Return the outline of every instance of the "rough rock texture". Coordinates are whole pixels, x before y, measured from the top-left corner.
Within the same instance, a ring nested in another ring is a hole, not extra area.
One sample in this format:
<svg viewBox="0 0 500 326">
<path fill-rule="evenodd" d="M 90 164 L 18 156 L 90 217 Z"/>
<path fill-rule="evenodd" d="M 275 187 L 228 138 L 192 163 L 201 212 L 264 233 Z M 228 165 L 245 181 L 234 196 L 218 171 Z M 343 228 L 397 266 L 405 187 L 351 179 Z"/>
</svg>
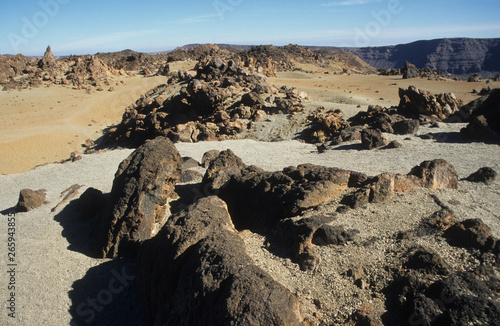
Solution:
<svg viewBox="0 0 500 326">
<path fill-rule="evenodd" d="M 220 189 L 219 197 L 227 203 L 235 226 L 239 229 L 261 230 L 272 225 L 282 219 L 295 216 L 306 210 L 317 206 L 332 199 L 347 188 L 358 186 L 367 179 L 366 175 L 351 171 L 308 164 L 303 164 L 296 167 L 289 167 L 279 172 L 267 172 L 253 166 L 243 169 L 238 173 L 234 173 L 230 178 Z"/>
<path fill-rule="evenodd" d="M 500 287 L 500 280 L 492 274 L 478 275 L 471 272 L 456 272 L 447 277 L 438 280 L 432 283 L 414 273 L 410 272 L 395 279 L 386 290 L 388 311 L 382 318 L 385 325 L 465 325 L 469 324 L 482 325 L 495 325 L 500 317 L 500 307 L 498 303 Z"/>
<path fill-rule="evenodd" d="M 490 228 L 480 219 L 469 219 L 455 224 L 448 228 L 444 234 L 450 244 L 454 246 L 465 248 L 475 248 L 486 252 L 495 250 L 497 239 L 492 237 Z"/>
<path fill-rule="evenodd" d="M 207 197 L 200 200 L 183 211 L 171 217 L 156 236 L 142 245 L 138 259 L 137 288 L 149 325 L 302 325 L 298 301 L 290 292 L 255 265 L 250 257 L 246 254 L 244 244 L 234 228 L 224 202 L 216 197 Z"/>
<path fill-rule="evenodd" d="M 500 61 L 498 60 L 500 49 L 500 38 L 488 39 L 452 38 L 450 39 L 441 39 L 412 42 L 412 43 L 393 46 L 357 48 L 349 48 L 347 50 L 357 55 L 369 64 L 376 68 L 389 68 L 398 69 L 403 66 L 406 60 L 410 61 L 420 68 L 429 67 L 434 70 L 442 71 L 446 73 L 457 74 L 466 74 L 492 72 L 500 72 Z"/>
<path fill-rule="evenodd" d="M 240 173 L 241 169 L 245 168 L 248 166 L 229 149 L 218 153 L 218 155 L 209 161 L 208 166 L 202 181 L 202 192 L 206 194 L 213 194 L 225 186 L 232 176 Z M 215 152 L 211 153 L 215 155 Z"/>
<path fill-rule="evenodd" d="M 217 157 L 220 153 L 220 151 L 216 150 L 211 150 L 204 153 L 202 158 L 201 165 L 207 169 L 211 161 Z"/>
<path fill-rule="evenodd" d="M 51 47 L 49 46 L 48 46 L 44 55 L 42 59 L 38 62 L 38 66 L 42 69 L 46 69 L 55 67 L 56 63 L 55 57 L 54 56 L 51 51 Z"/>
<path fill-rule="evenodd" d="M 410 172 L 409 175 L 413 175 L 416 176 L 422 180 L 422 185 L 427 188 L 434 189 L 446 188 L 453 189 L 458 189 L 458 175 L 453 166 L 442 159 L 437 160 L 429 161 L 422 162 L 419 166 L 414 167 Z"/>
<path fill-rule="evenodd" d="M 370 179 L 361 187 L 351 194 L 344 197 L 343 202 L 351 207 L 356 208 L 369 203 L 373 203 L 385 201 L 393 196 L 397 193 L 408 191 L 415 187 L 425 187 L 431 189 L 439 189 L 443 188 L 458 189 L 458 174 L 451 165 L 442 159 L 426 161 L 415 167 L 406 175 L 387 173 L 383 173 L 375 177 Z"/>
<path fill-rule="evenodd" d="M 421 90 L 412 85 L 407 90 L 400 88 L 399 93 L 400 100 L 399 109 L 402 112 L 407 112 L 411 114 L 419 115 L 420 114 L 432 116 L 433 115 L 442 120 L 444 120 L 459 110 L 459 108 L 462 104 L 462 102 L 456 98 L 453 93 L 448 93 L 433 95 L 427 91 Z"/>
<path fill-rule="evenodd" d="M 468 118 L 470 122 L 468 126 L 461 130 L 461 135 L 468 139 L 491 140 L 496 141 L 500 140 L 500 89 L 493 89 L 490 94 L 474 101 L 461 108 L 459 114 L 465 118 Z"/>
<path fill-rule="evenodd" d="M 34 191 L 30 189 L 21 189 L 18 202 L 15 207 L 17 212 L 27 212 L 34 209 L 39 207 L 45 203 L 46 197 L 46 190 L 42 189 L 40 190 Z"/>
<path fill-rule="evenodd" d="M 401 70 L 401 74 L 402 72 L 403 79 L 407 79 L 419 77 L 420 75 L 419 69 L 414 65 L 406 61 L 405 62 L 403 67 Z"/>
<path fill-rule="evenodd" d="M 370 150 L 375 148 L 382 147 L 388 144 L 387 140 L 383 135 L 381 131 L 377 129 L 366 129 L 361 132 L 361 137 L 363 148 Z"/>
<path fill-rule="evenodd" d="M 497 172 L 491 168 L 489 167 L 483 167 L 466 178 L 467 181 L 474 182 L 482 182 L 488 184 L 492 183 L 496 178 L 497 174 Z"/>
<path fill-rule="evenodd" d="M 181 175 L 182 169 L 182 163 L 180 155 L 170 140 L 163 136 L 147 142 L 136 150 L 125 160 L 121 163 L 116 173 L 110 196 L 109 208 L 103 212 L 94 232 L 94 251 L 98 257 L 116 257 L 120 250 L 120 245 L 130 242 L 141 242 L 150 238 L 157 232 L 165 222 L 167 207 L 167 200 L 175 196 L 174 187 Z"/>
</svg>

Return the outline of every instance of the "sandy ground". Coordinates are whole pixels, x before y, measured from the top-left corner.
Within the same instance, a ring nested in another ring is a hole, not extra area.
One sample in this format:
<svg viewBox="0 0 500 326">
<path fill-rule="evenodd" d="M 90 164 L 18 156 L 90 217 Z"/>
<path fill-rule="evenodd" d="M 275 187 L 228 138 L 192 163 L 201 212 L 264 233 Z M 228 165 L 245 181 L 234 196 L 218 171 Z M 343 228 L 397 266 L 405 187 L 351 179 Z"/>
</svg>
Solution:
<svg viewBox="0 0 500 326">
<path fill-rule="evenodd" d="M 84 155 L 82 160 L 72 163 L 44 165 L 25 173 L 0 176 L 0 221 L 1 225 L 0 243 L 7 244 L 7 213 L 16 204 L 19 191 L 23 188 L 46 189 L 48 204 L 31 212 L 16 214 L 16 320 L 11 320 L 3 308 L 0 317 L 0 325 L 66 325 L 76 320 L 78 325 L 85 325 L 80 317 L 91 320 L 91 324 L 107 324 L 107 316 L 125 315 L 121 325 L 138 325 L 135 301 L 129 297 L 132 290 L 130 284 L 108 300 L 106 296 L 109 284 L 124 268 L 121 263 L 90 258 L 70 245 L 80 231 L 70 204 L 51 211 L 61 200 L 61 192 L 75 184 L 84 185 L 80 192 L 91 186 L 106 192 L 110 191 L 114 174 L 119 164 L 132 150 L 117 150 L 100 154 Z M 417 189 L 385 203 L 374 204 L 341 216 L 335 223 L 359 229 L 361 240 L 377 235 L 376 249 L 368 256 L 356 246 L 332 250 L 321 249 L 323 262 L 317 274 L 301 272 L 289 259 L 276 257 L 264 249 L 262 236 L 248 232 L 242 233 L 248 248 L 248 252 L 255 262 L 298 296 L 305 316 L 312 316 L 318 312 L 313 300 L 320 298 L 326 320 L 346 317 L 352 310 L 346 306 L 356 307 L 369 300 L 376 307 L 384 307 L 381 298 L 369 298 L 341 275 L 359 259 L 375 265 L 385 260 L 386 251 L 394 246 L 389 237 L 396 229 L 410 229 L 439 208 L 430 197 L 431 191 Z M 176 145 L 182 156 L 191 156 L 199 161 L 206 150 L 231 148 L 245 163 L 257 165 L 268 170 L 279 170 L 286 166 L 309 163 L 352 169 L 373 175 L 382 172 L 408 173 L 411 168 L 424 160 L 444 158 L 455 166 L 461 179 L 483 166 L 490 166 L 500 172 L 500 146 L 477 143 L 455 143 L 451 137 L 449 141 L 423 140 L 415 135 L 406 140 L 398 138 L 403 144 L 402 149 L 362 151 L 354 144 L 341 145 L 320 155 L 313 146 L 296 141 L 274 142 L 259 142 L 252 140 L 243 140 Z M 455 202 L 453 208 L 459 218 L 481 217 L 492 229 L 495 235 L 500 237 L 500 181 L 488 186 L 461 181 L 459 191 L 444 190 L 432 192 L 445 202 Z M 420 239 L 429 246 L 434 246 L 452 264 L 460 257 L 448 252 L 446 245 Z M 8 274 L 2 273 L 0 277 L 0 296 L 4 302 L 8 295 L 5 286 L 8 282 Z M 88 297 L 106 303 L 95 309 L 87 302 Z M 444 125 L 441 131 L 453 133 L 460 126 Z M 5 267 L 7 257 L 3 249 L 0 264 Z M 320 212 L 332 212 L 333 205 L 320 208 Z M 74 311 L 79 307 L 81 315 Z"/>
<path fill-rule="evenodd" d="M 94 90 L 90 95 L 83 90 L 75 90 L 67 87 L 55 86 L 19 91 L 0 92 L 0 111 L 2 115 L 0 122 L 0 174 L 7 174 L 24 172 L 38 165 L 58 161 L 69 158 L 70 153 L 74 151 L 82 151 L 82 144 L 89 138 L 94 140 L 100 137 L 103 129 L 120 121 L 125 107 L 133 103 L 142 94 L 157 85 L 166 82 L 166 77 L 132 77 L 123 79 L 126 85 L 120 86 L 115 86 L 115 92 L 106 91 L 98 92 Z"/>
</svg>

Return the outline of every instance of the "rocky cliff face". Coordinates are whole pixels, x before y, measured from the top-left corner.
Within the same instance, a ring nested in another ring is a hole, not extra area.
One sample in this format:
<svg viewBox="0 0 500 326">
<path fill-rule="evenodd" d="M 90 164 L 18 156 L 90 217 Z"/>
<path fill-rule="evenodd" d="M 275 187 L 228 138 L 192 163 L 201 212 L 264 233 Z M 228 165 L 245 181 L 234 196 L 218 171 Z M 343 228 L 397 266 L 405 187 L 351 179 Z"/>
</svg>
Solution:
<svg viewBox="0 0 500 326">
<path fill-rule="evenodd" d="M 492 39 L 477 39 L 455 38 L 453 39 L 441 39 L 426 41 L 419 41 L 407 44 L 393 46 L 377 47 L 355 48 L 345 49 L 355 54 L 371 65 L 377 68 L 389 68 L 398 69 L 403 67 L 405 60 L 414 64 L 419 68 L 429 67 L 432 69 L 454 74 L 491 73 L 496 73 L 500 72 L 500 38 Z"/>
</svg>

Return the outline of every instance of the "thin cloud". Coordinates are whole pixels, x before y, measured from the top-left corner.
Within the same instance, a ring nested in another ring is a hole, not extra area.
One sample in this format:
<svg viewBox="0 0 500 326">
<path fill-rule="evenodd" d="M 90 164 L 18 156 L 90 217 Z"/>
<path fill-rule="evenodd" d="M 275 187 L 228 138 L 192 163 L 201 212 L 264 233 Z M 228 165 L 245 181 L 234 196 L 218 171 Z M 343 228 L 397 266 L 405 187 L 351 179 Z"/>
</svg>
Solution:
<svg viewBox="0 0 500 326">
<path fill-rule="evenodd" d="M 322 7 L 326 7 L 345 6 L 352 6 L 363 5 L 371 3 L 381 2 L 381 0 L 346 0 L 342 1 L 337 1 L 325 3 L 321 4 Z"/>
<path fill-rule="evenodd" d="M 186 18 L 179 21 L 180 24 L 192 24 L 204 22 L 208 21 L 216 17 L 220 17 L 219 16 L 218 14 L 211 14 L 207 15 L 203 15 Z"/>
</svg>

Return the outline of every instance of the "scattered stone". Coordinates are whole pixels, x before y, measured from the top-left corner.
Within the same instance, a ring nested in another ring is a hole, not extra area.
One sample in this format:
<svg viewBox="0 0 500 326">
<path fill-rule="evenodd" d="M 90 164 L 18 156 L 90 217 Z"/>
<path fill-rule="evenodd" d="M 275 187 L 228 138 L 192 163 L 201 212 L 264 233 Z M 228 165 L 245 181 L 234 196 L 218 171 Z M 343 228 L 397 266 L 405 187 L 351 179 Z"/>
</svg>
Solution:
<svg viewBox="0 0 500 326">
<path fill-rule="evenodd" d="M 466 138 L 472 139 L 496 141 L 500 140 L 500 89 L 495 89 L 488 95 L 471 102 L 462 108 L 459 114 L 470 121 L 469 125 L 461 130 L 461 135 Z"/>
<path fill-rule="evenodd" d="M 388 142 L 386 138 L 385 138 L 380 130 L 376 129 L 366 129 L 361 132 L 361 137 L 363 148 L 370 150 L 373 149 L 385 146 Z"/>
<path fill-rule="evenodd" d="M 394 140 L 390 142 L 386 147 L 388 149 L 392 149 L 401 148 L 403 145 L 399 142 L 396 140 Z"/>
<path fill-rule="evenodd" d="M 474 182 L 482 182 L 486 184 L 490 184 L 491 183 L 496 179 L 497 173 L 496 171 L 489 167 L 483 167 L 466 178 L 467 181 Z"/>
<path fill-rule="evenodd" d="M 16 212 L 27 212 L 37 208 L 41 206 L 46 203 L 46 189 L 41 189 L 36 191 L 29 189 L 21 189 L 18 202 L 15 207 Z"/>
<path fill-rule="evenodd" d="M 419 120 L 415 119 L 406 119 L 401 121 L 395 122 L 392 126 L 394 133 L 399 134 L 405 135 L 408 134 L 415 134 L 418 130 L 420 125 Z"/>
<path fill-rule="evenodd" d="M 404 266 L 410 269 L 417 270 L 423 273 L 434 275 L 435 274 L 447 275 L 449 272 L 449 267 L 437 253 L 429 249 L 420 247 L 416 249 L 416 251 L 411 254 L 408 259 Z"/>
<path fill-rule="evenodd" d="M 413 115 L 419 115 L 421 114 L 431 116 L 433 115 L 442 120 L 444 120 L 459 110 L 459 107 L 463 104 L 453 93 L 449 93 L 433 95 L 427 91 L 421 90 L 412 85 L 407 90 L 400 88 L 399 91 L 400 102 L 398 108 L 400 112 L 407 113 Z"/>
<path fill-rule="evenodd" d="M 448 228 L 444 234 L 444 235 L 450 244 L 457 247 L 478 249 L 482 251 L 494 251 L 496 239 L 492 238 L 490 228 L 480 219 L 467 219 L 467 220 L 457 223 Z"/>
<path fill-rule="evenodd" d="M 453 166 L 445 161 L 441 159 L 430 161 L 423 161 L 420 165 L 415 167 L 410 171 L 409 175 L 414 175 L 421 179 L 424 187 L 431 189 L 442 189 L 440 188 L 457 189 L 458 187 L 458 175 Z"/>
<path fill-rule="evenodd" d="M 360 232 L 358 230 L 352 229 L 347 230 L 342 226 L 332 226 L 327 224 L 323 225 L 317 229 L 313 236 L 312 243 L 318 245 L 344 245 L 348 242 L 354 240 L 354 236 Z"/>
</svg>

